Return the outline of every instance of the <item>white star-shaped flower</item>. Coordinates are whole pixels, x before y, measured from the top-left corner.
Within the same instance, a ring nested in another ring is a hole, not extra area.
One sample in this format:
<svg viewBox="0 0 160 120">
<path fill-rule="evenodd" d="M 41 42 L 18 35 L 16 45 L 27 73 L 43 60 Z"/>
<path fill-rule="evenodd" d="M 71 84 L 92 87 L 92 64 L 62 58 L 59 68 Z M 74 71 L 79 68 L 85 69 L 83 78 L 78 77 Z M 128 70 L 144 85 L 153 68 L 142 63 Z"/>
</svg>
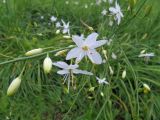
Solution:
<svg viewBox="0 0 160 120">
<path fill-rule="evenodd" d="M 97 77 L 96 78 L 99 84 L 109 84 L 106 80 L 106 78 L 101 79 Z"/>
<path fill-rule="evenodd" d="M 107 40 L 102 40 L 96 41 L 96 40 L 98 36 L 98 34 L 96 33 L 91 33 L 86 39 L 82 36 L 78 36 L 76 35 L 72 36 L 72 40 L 74 41 L 77 46 L 78 47 L 72 49 L 72 51 L 71 49 L 67 55 L 66 60 L 73 59 L 71 58 L 76 58 L 76 63 L 80 62 L 85 56 L 88 56 L 92 63 L 99 64 L 103 63 L 102 62 L 102 59 L 100 54 L 96 51 L 96 47 L 97 48 L 107 43 Z"/>
<path fill-rule="evenodd" d="M 69 65 L 67 63 L 60 61 L 58 62 L 54 62 L 53 65 L 54 65 L 62 69 L 63 70 L 59 70 L 57 73 L 61 75 L 64 75 L 64 83 L 67 79 L 68 81 L 68 88 L 69 90 L 70 83 L 70 79 L 72 74 L 82 74 L 89 75 L 93 75 L 93 73 L 83 70 L 76 69 L 80 66 L 76 64 L 72 65 L 73 64 Z"/>
<path fill-rule="evenodd" d="M 62 28 L 63 26 L 63 32 L 62 30 L 63 34 L 69 33 L 67 34 L 70 35 L 70 31 L 69 26 L 70 28 L 69 23 L 70 22 L 66 23 L 63 21 L 65 20 L 61 20 L 63 25 Z"/>
<path fill-rule="evenodd" d="M 52 21 L 50 22 L 55 22 L 57 19 L 55 16 L 51 16 L 50 20 Z"/>
<path fill-rule="evenodd" d="M 122 16 L 123 17 L 124 17 L 122 11 L 121 13 L 121 9 L 118 3 L 116 1 L 115 6 L 116 7 L 110 7 L 109 10 L 110 11 L 113 16 L 114 14 L 114 19 L 116 20 L 118 25 L 120 24 Z"/>
<path fill-rule="evenodd" d="M 56 24 L 56 28 L 60 28 L 61 27 L 61 23 L 60 22 L 56 22 L 55 26 Z"/>
<path fill-rule="evenodd" d="M 143 53 L 138 56 L 139 57 L 148 57 L 146 58 L 154 57 L 156 55 L 153 53 L 145 53 L 143 54 Z"/>
</svg>

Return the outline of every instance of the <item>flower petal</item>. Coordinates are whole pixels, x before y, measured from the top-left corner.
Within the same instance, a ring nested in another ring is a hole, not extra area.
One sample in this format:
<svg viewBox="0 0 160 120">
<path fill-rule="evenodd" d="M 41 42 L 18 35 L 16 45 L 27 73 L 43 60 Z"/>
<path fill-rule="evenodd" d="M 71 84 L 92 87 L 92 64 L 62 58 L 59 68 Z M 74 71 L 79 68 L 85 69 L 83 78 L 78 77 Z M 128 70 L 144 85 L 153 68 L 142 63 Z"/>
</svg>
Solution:
<svg viewBox="0 0 160 120">
<path fill-rule="evenodd" d="M 78 56 L 81 52 L 81 49 L 77 47 L 72 49 L 68 52 L 68 53 L 66 57 L 66 61 L 67 60 L 78 57 Z"/>
<path fill-rule="evenodd" d="M 98 36 L 98 33 L 94 33 L 96 32 L 92 33 L 89 35 L 88 36 L 85 41 L 84 44 L 86 45 L 90 45 L 90 44 L 95 42 Z"/>
<path fill-rule="evenodd" d="M 114 7 L 110 7 L 109 10 L 111 13 L 116 14 L 117 12 L 117 11 Z"/>
<path fill-rule="evenodd" d="M 67 63 L 59 61 L 60 62 L 54 62 L 53 65 L 57 66 L 57 67 L 65 69 L 69 67 L 69 65 Z"/>
<path fill-rule="evenodd" d="M 74 68 L 73 73 L 78 74 L 93 75 L 93 73 L 83 70 L 75 69 Z"/>
<path fill-rule="evenodd" d="M 74 65 L 70 64 L 72 65 L 69 65 L 69 69 L 75 69 L 79 67 L 80 66 L 76 64 Z"/>
<path fill-rule="evenodd" d="M 92 43 L 91 48 L 96 48 L 101 46 L 107 43 L 107 40 L 98 40 L 100 41 L 96 41 L 93 45 Z"/>
<path fill-rule="evenodd" d="M 89 58 L 92 62 L 93 63 L 97 64 L 101 64 L 102 63 L 102 59 L 99 53 L 94 49 L 93 49 L 88 52 L 87 53 L 87 54 Z"/>
<path fill-rule="evenodd" d="M 69 74 L 69 70 L 60 70 L 56 72 L 61 75 L 68 74 Z"/>
<path fill-rule="evenodd" d="M 81 47 L 82 46 L 84 41 L 83 42 L 83 38 L 84 37 L 75 35 L 71 37 L 73 38 L 72 39 L 78 47 Z"/>
<path fill-rule="evenodd" d="M 79 63 L 83 58 L 85 56 L 85 52 L 83 50 L 77 57 L 76 59 L 76 63 Z"/>
</svg>

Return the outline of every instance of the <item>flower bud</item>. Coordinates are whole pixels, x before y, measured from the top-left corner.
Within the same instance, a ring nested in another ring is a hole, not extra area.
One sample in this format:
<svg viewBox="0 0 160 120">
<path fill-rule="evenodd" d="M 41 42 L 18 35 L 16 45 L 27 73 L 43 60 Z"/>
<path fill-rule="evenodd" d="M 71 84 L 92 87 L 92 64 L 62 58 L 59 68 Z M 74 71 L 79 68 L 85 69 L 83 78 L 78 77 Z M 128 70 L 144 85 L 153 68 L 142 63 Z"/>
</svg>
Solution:
<svg viewBox="0 0 160 120">
<path fill-rule="evenodd" d="M 150 87 L 148 87 L 150 86 L 144 83 L 143 86 L 143 92 L 146 94 L 151 91 Z"/>
<path fill-rule="evenodd" d="M 67 51 L 67 49 L 59 51 L 54 55 L 57 56 L 65 55 L 65 54 Z"/>
<path fill-rule="evenodd" d="M 43 68 L 45 73 L 50 73 L 50 72 L 52 68 L 52 62 L 51 58 L 47 55 L 47 56 L 44 60 L 43 64 Z"/>
<path fill-rule="evenodd" d="M 56 34 L 59 34 L 60 32 L 60 30 L 56 30 Z"/>
<path fill-rule="evenodd" d="M 19 77 L 18 77 L 12 81 L 8 88 L 7 93 L 8 96 L 12 96 L 13 94 L 17 92 L 17 91 L 20 86 L 21 82 L 21 78 Z"/>
<path fill-rule="evenodd" d="M 99 94 L 103 97 L 104 97 L 104 93 L 102 92 Z"/>
<path fill-rule="evenodd" d="M 122 73 L 122 78 L 123 80 L 126 76 L 126 71 L 125 69 Z"/>
<path fill-rule="evenodd" d="M 112 74 L 113 76 L 114 72 L 111 66 L 109 66 L 110 74 L 111 76 Z"/>
<path fill-rule="evenodd" d="M 89 90 L 91 92 L 93 92 L 95 89 L 95 87 L 90 87 Z"/>
<path fill-rule="evenodd" d="M 67 35 L 64 35 L 63 38 L 68 39 L 72 38 L 71 37 Z"/>
<path fill-rule="evenodd" d="M 26 56 L 30 56 L 38 54 L 43 52 L 43 49 L 41 48 L 37 48 L 39 49 L 34 49 L 29 51 L 25 53 Z"/>
</svg>

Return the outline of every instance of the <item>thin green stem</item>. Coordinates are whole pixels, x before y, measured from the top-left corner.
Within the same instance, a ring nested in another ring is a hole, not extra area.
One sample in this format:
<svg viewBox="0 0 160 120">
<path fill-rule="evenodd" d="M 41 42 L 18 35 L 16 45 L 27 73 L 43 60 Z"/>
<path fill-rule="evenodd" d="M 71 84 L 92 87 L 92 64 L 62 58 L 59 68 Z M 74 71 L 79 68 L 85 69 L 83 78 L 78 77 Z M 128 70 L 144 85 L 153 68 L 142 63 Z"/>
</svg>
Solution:
<svg viewBox="0 0 160 120">
<path fill-rule="evenodd" d="M 71 47 L 67 47 L 58 49 L 45 52 L 31 56 L 25 57 L 16 58 L 12 60 L 1 62 L 0 65 L 3 65 L 16 62 L 26 60 L 31 59 L 45 55 L 48 53 L 53 53 L 66 49 L 72 48 L 75 46 L 69 46 Z"/>
</svg>

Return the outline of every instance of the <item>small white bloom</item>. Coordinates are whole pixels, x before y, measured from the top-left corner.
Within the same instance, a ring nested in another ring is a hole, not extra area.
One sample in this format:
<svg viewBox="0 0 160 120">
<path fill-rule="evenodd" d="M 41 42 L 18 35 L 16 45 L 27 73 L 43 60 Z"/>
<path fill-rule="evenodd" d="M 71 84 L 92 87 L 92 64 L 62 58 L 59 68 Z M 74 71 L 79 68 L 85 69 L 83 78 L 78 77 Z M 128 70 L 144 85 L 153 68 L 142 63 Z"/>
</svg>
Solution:
<svg viewBox="0 0 160 120">
<path fill-rule="evenodd" d="M 62 28 L 63 26 L 63 32 L 62 30 L 63 34 L 64 34 L 68 33 L 66 34 L 70 35 L 70 30 L 69 26 L 70 28 L 69 23 L 70 22 L 66 23 L 62 20 L 61 20 L 63 24 Z"/>
<path fill-rule="evenodd" d="M 77 46 L 78 47 L 72 49 L 72 51 L 71 49 L 67 55 L 66 60 L 73 59 L 71 58 L 76 58 L 76 63 L 80 62 L 85 56 L 88 56 L 92 63 L 99 64 L 103 63 L 102 62 L 102 59 L 100 54 L 96 51 L 96 47 L 97 48 L 107 43 L 107 40 L 102 40 L 96 41 L 96 40 L 98 36 L 98 34 L 96 33 L 91 33 L 86 39 L 82 36 L 78 36 L 76 35 L 72 36 L 72 40 L 74 41 Z"/>
<path fill-rule="evenodd" d="M 101 79 L 97 77 L 96 78 L 99 84 L 109 84 L 106 80 L 106 78 Z"/>
<path fill-rule="evenodd" d="M 83 70 L 76 69 L 80 66 L 76 64 L 72 65 L 73 64 L 69 65 L 67 63 L 60 61 L 58 62 L 53 63 L 53 65 L 54 65 L 62 69 L 63 70 L 59 70 L 57 73 L 61 75 L 64 75 L 64 83 L 68 78 L 68 88 L 69 90 L 70 82 L 71 74 L 82 74 L 89 75 L 93 75 L 93 73 Z"/>
<path fill-rule="evenodd" d="M 61 23 L 60 22 L 56 22 L 56 28 L 60 28 L 61 27 Z"/>
<path fill-rule="evenodd" d="M 156 55 L 153 53 L 144 53 L 146 54 L 141 54 L 137 57 L 148 57 L 146 58 L 154 57 Z"/>
<path fill-rule="evenodd" d="M 7 94 L 8 96 L 12 96 L 13 94 L 17 92 L 18 88 L 20 87 L 21 81 L 21 77 L 18 77 L 14 79 L 9 86 L 8 91 L 7 89 Z"/>
<path fill-rule="evenodd" d="M 48 56 L 44 59 L 43 66 L 44 72 L 48 74 L 48 72 L 49 74 L 52 68 L 52 62 L 51 58 L 47 55 Z"/>
<path fill-rule="evenodd" d="M 101 13 L 104 17 L 107 13 L 106 9 L 105 9 L 101 12 Z"/>
<path fill-rule="evenodd" d="M 29 51 L 25 53 L 26 56 L 30 56 L 38 54 L 43 52 L 43 49 L 41 48 L 37 48 L 39 49 L 34 49 Z"/>
<path fill-rule="evenodd" d="M 122 16 L 123 17 L 124 17 L 122 11 L 121 13 L 121 9 L 118 3 L 116 1 L 115 6 L 116 7 L 110 7 L 109 10 L 110 11 L 113 16 L 114 14 L 114 19 L 116 20 L 118 25 L 120 24 Z"/>
<path fill-rule="evenodd" d="M 52 17 L 50 18 L 51 22 L 55 22 L 57 19 L 58 18 L 54 16 L 50 16 Z"/>
</svg>

